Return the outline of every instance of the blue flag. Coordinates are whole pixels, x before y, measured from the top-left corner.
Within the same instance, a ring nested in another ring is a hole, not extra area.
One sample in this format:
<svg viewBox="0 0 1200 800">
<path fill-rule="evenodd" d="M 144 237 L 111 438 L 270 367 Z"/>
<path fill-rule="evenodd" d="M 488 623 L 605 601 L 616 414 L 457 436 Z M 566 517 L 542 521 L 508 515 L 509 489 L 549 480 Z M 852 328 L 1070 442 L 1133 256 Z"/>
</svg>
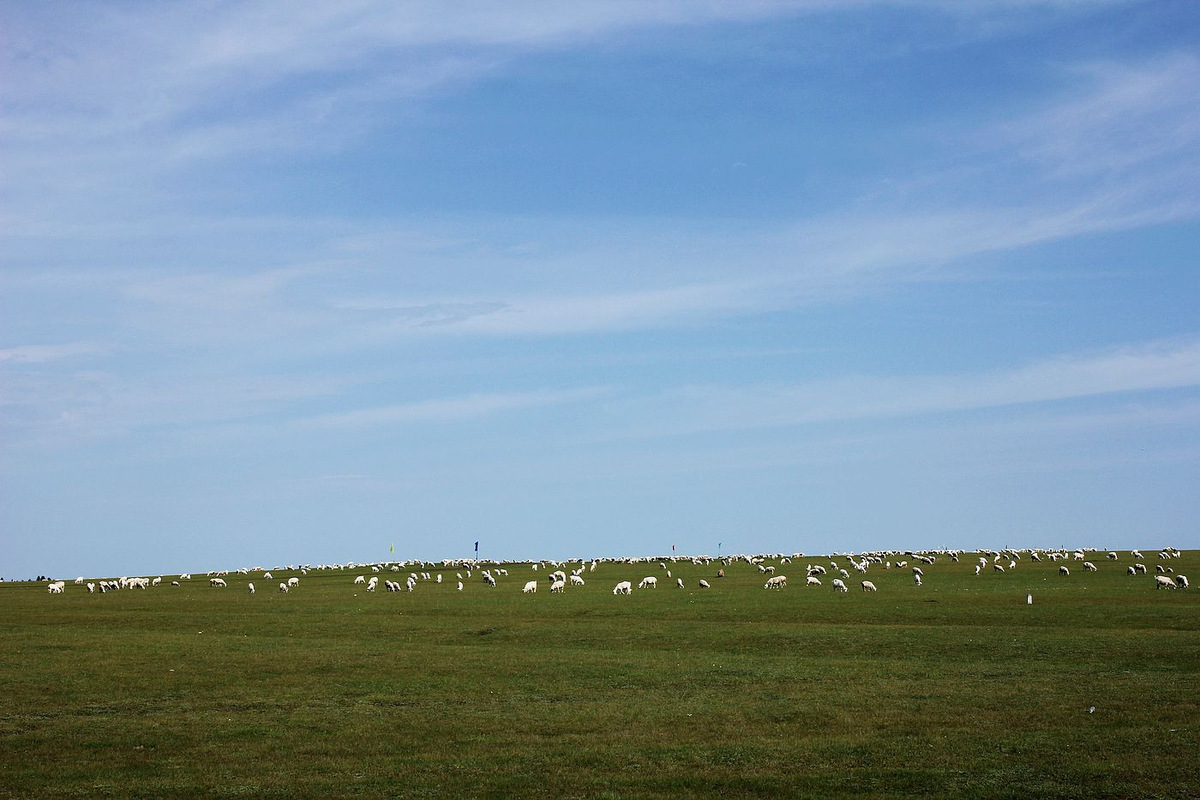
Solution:
<svg viewBox="0 0 1200 800">
<path fill-rule="evenodd" d="M 475 543 L 475 552 L 478 553 L 479 546 L 479 542 L 477 540 Z"/>
</svg>

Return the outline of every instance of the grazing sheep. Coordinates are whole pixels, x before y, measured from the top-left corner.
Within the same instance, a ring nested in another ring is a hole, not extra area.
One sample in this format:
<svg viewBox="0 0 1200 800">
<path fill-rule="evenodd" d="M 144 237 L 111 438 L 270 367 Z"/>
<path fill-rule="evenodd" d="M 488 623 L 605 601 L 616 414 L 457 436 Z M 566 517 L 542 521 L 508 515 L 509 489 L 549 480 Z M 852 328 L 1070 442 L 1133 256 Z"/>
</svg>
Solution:
<svg viewBox="0 0 1200 800">
<path fill-rule="evenodd" d="M 653 588 L 657 588 L 657 578 L 653 576 L 647 576 L 639 583 L 638 588 L 640 589 Z"/>
<path fill-rule="evenodd" d="M 832 581 L 831 585 L 834 590 L 840 592 L 848 592 L 848 589 L 845 584 L 840 578 L 837 578 Z"/>
<path fill-rule="evenodd" d="M 912 571 L 915 576 L 916 575 L 923 576 L 923 572 L 920 567 L 913 566 Z"/>
<path fill-rule="evenodd" d="M 299 580 L 297 577 L 292 577 L 287 580 L 288 587 L 292 588 L 298 586 Z M 375 580 L 374 578 L 371 580 Z"/>
<path fill-rule="evenodd" d="M 870 581 L 865 580 L 861 582 L 861 587 L 864 592 L 877 592 L 877 587 Z"/>
<path fill-rule="evenodd" d="M 613 589 L 613 595 L 623 594 L 628 595 L 632 593 L 632 585 L 630 581 L 621 581 Z"/>
<path fill-rule="evenodd" d="M 458 592 L 463 590 L 463 582 L 458 580 L 457 584 L 457 588 Z"/>
<path fill-rule="evenodd" d="M 285 582 L 279 582 L 279 591 L 283 593 L 289 593 L 290 589 L 289 585 Z"/>
<path fill-rule="evenodd" d="M 1006 569 L 1000 564 L 993 564 L 993 568 L 995 572 L 1004 573 Z"/>
<path fill-rule="evenodd" d="M 360 575 L 354 579 L 353 583 L 354 585 L 365 584 L 366 580 L 364 576 Z"/>
<path fill-rule="evenodd" d="M 919 587 L 923 585 L 922 578 L 921 574 L 913 574 L 915 585 Z"/>
<path fill-rule="evenodd" d="M 787 578 L 785 575 L 777 575 L 768 579 L 764 585 L 764 589 L 779 588 L 786 586 Z"/>
<path fill-rule="evenodd" d="M 523 593 L 536 593 L 538 584 L 538 581 L 534 580 L 530 580 L 525 584 L 523 589 Z"/>
<path fill-rule="evenodd" d="M 88 582 L 86 585 L 89 593 L 94 593 L 95 589 L 95 582 Z"/>
<path fill-rule="evenodd" d="M 681 578 L 677 578 L 676 580 L 677 584 L 677 588 L 683 589 L 685 586 Z"/>
<path fill-rule="evenodd" d="M 65 587 L 65 581 L 56 581 L 48 584 L 47 588 L 49 594 L 63 594 Z"/>
<path fill-rule="evenodd" d="M 255 595 L 255 587 L 254 585 L 251 581 L 248 585 L 249 593 L 253 595 L 254 593 Z"/>
<path fill-rule="evenodd" d="M 226 582 L 221 578 L 215 577 L 210 579 L 210 587 L 226 587 Z"/>
<path fill-rule="evenodd" d="M 1064 576 L 1070 576 L 1070 571 L 1066 565 L 1060 565 L 1059 569 L 1059 573 Z"/>
<path fill-rule="evenodd" d="M 180 585 L 179 581 L 172 581 L 170 586 L 179 587 Z"/>
<path fill-rule="evenodd" d="M 498 585 L 494 577 L 489 573 L 485 572 L 483 575 L 484 582 L 489 586 L 494 588 Z"/>
<path fill-rule="evenodd" d="M 554 581 L 551 585 L 550 590 L 553 593 L 561 593 L 565 592 L 566 581 L 559 579 Z"/>
<path fill-rule="evenodd" d="M 1089 561 L 1084 561 L 1082 565 L 1086 571 L 1093 572 L 1099 571 L 1095 564 Z"/>
<path fill-rule="evenodd" d="M 706 589 L 710 588 L 710 584 L 705 580 L 701 579 L 698 583 L 700 589 Z"/>
<path fill-rule="evenodd" d="M 1175 581 L 1164 575 L 1155 575 L 1156 589 L 1166 588 L 1169 589 L 1173 589 L 1177 588 Z"/>
<path fill-rule="evenodd" d="M 811 575 L 806 578 L 806 586 L 818 586 L 822 585 L 821 579 Z"/>
<path fill-rule="evenodd" d="M 570 584 L 573 586 L 581 586 L 585 585 L 585 582 L 581 575 L 574 574 L 570 576 Z"/>
<path fill-rule="evenodd" d="M 366 591 L 371 592 L 375 592 L 378 582 L 378 578 L 373 576 L 366 584 Z"/>
<path fill-rule="evenodd" d="M 1184 589 L 1188 589 L 1190 585 L 1187 576 L 1183 575 L 1176 575 L 1175 580 L 1179 588 Z"/>
</svg>

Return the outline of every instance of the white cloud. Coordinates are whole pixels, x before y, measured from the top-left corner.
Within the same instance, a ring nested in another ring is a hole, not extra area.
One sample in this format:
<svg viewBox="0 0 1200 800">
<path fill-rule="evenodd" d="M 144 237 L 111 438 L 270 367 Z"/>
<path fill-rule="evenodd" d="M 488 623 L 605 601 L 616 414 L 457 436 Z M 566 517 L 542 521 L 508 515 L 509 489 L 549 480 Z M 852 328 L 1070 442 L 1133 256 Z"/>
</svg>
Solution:
<svg viewBox="0 0 1200 800">
<path fill-rule="evenodd" d="M 1075 66 L 1072 71 L 1086 83 L 1078 95 L 1030 116 L 1001 126 L 995 133 L 998 140 L 1016 147 L 1023 157 L 1041 162 L 1052 175 L 1070 180 L 1093 174 L 1123 174 L 1155 162 L 1178 166 L 1181 158 L 1194 170 L 1200 133 L 1200 60 L 1191 54 L 1175 53 L 1143 63 L 1092 63 Z"/>
<path fill-rule="evenodd" d="M 426 400 L 322 415 L 307 418 L 298 423 L 304 427 L 336 428 L 388 426 L 424 422 L 450 422 L 476 419 L 501 413 L 588 400 L 605 393 L 606 389 L 598 386 L 564 390 L 544 390 L 524 392 L 475 394 L 457 397 Z"/>
<path fill-rule="evenodd" d="M 909 417 L 1079 399 L 1105 395 L 1200 387 L 1200 341 L 1156 342 L 1098 353 L 1077 354 L 1039 361 L 1019 368 L 972 374 L 895 377 L 851 376 L 797 384 L 732 387 L 697 385 L 669 391 L 656 397 L 630 401 L 627 416 L 651 421 L 633 436 L 651 436 Z"/>
<path fill-rule="evenodd" d="M 98 345 L 86 342 L 71 343 L 54 345 L 26 345 L 0 349 L 0 363 L 27 364 L 43 363 L 102 353 L 104 349 Z"/>
</svg>

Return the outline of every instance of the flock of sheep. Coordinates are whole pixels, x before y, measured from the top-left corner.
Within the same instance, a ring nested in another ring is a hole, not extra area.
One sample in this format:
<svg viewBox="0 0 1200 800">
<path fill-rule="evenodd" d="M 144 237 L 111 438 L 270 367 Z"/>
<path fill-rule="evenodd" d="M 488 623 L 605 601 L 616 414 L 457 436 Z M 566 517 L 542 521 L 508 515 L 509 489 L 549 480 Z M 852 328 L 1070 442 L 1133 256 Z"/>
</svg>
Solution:
<svg viewBox="0 0 1200 800">
<path fill-rule="evenodd" d="M 709 556 L 580 560 L 568 575 L 565 562 L 546 561 L 527 564 L 535 572 L 544 569 L 550 593 L 563 593 L 569 587 L 585 586 L 584 573 L 593 573 L 601 562 L 629 566 L 657 562 L 658 571 L 669 580 L 674 577 L 676 589 L 687 588 L 682 578 L 672 576 L 671 566 L 682 561 L 705 567 L 718 560 L 721 564 L 715 577 L 722 578 L 726 568 L 740 563 L 756 569 L 765 577 L 764 589 L 781 589 L 787 586 L 788 578 L 776 570 L 805 556 L 799 553 L 726 556 L 717 560 Z M 806 563 L 805 586 L 822 586 L 826 576 L 835 592 L 848 593 L 851 570 L 863 577 L 871 570 L 909 569 L 916 587 L 924 584 L 923 566 L 932 566 L 940 557 L 958 564 L 966 552 L 959 550 L 893 551 L 836 554 L 829 557 L 828 568 L 823 564 Z M 483 562 L 467 559 L 442 561 L 440 565 L 405 561 L 365 564 L 325 565 L 275 568 L 305 575 L 314 570 L 355 570 L 368 568 L 374 573 L 399 573 L 418 565 L 421 571 L 410 571 L 403 582 L 384 579 L 386 592 L 413 591 L 422 580 L 442 584 L 444 573 L 427 571 L 433 569 L 454 570 L 459 592 L 478 570 L 484 585 L 496 589 L 517 562 Z M 1020 560 L 1062 562 L 1058 571 L 1061 576 L 1070 577 L 1070 564 L 1077 562 L 1084 571 L 1093 572 L 1100 570 L 1087 554 L 1101 551 L 1067 550 L 1007 550 L 981 550 L 973 563 L 976 577 L 989 568 L 998 574 L 1017 569 Z M 1175 573 L 1170 563 L 1182 555 L 1178 549 L 1167 547 L 1157 553 L 1159 563 L 1155 565 L 1155 588 L 1186 589 L 1190 586 L 1187 576 Z M 73 583 L 86 586 L 88 593 L 150 588 L 161 584 L 164 579 L 140 577 L 87 581 L 81 575 Z M 1129 577 L 1150 573 L 1140 550 L 1128 552 L 1134 563 L 1125 568 Z M 361 574 L 354 577 L 352 585 L 375 593 L 381 576 Z M 208 572 L 209 586 L 227 589 L 230 571 Z M 613 587 L 612 595 L 631 595 L 634 589 L 632 580 L 622 580 Z M 301 579 L 294 576 L 278 583 L 278 592 L 286 593 L 298 587 Z M 637 583 L 638 590 L 657 589 L 659 576 L 651 574 Z M 67 583 L 57 579 L 46 584 L 49 594 L 64 594 Z M 536 593 L 542 581 L 535 579 L 524 582 L 523 593 Z M 877 592 L 876 584 L 864 577 L 858 581 L 863 592 Z M 177 587 L 192 577 L 185 572 L 169 584 Z M 1108 562 L 1122 559 L 1115 550 L 1103 554 Z M 712 588 L 707 580 L 698 580 L 699 589 Z M 249 575 L 251 569 L 241 568 L 233 574 Z M 256 586 L 248 581 L 247 590 L 254 595 Z M 262 578 L 273 581 L 272 572 L 265 571 Z"/>
</svg>

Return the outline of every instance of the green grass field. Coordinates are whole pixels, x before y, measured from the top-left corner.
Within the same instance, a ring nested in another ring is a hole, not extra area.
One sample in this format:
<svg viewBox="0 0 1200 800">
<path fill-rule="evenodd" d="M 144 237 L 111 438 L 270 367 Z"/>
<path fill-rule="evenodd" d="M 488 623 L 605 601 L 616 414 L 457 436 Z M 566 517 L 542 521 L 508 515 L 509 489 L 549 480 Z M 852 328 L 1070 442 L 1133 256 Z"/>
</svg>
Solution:
<svg viewBox="0 0 1200 800">
<path fill-rule="evenodd" d="M 753 796 L 1200 797 L 1200 590 L 1155 590 L 1156 562 L 1200 579 L 1196 552 L 1162 563 L 1147 551 L 1150 576 L 1127 577 L 1128 552 L 1115 563 L 1092 553 L 1096 574 L 1023 559 L 1011 572 L 973 575 L 974 555 L 938 559 L 917 588 L 908 569 L 870 568 L 878 593 L 861 593 L 853 570 L 847 595 L 803 584 L 805 562 L 829 564 L 813 555 L 779 568 L 791 584 L 768 592 L 756 568 L 736 562 L 717 580 L 718 563 L 668 565 L 688 586 L 680 591 L 656 564 L 601 563 L 582 586 L 552 595 L 542 573 L 517 565 L 491 589 L 475 573 L 459 593 L 452 568 L 443 584 L 421 580 L 412 593 L 366 592 L 351 579 L 370 570 L 309 572 L 288 595 L 274 588 L 291 573 L 230 575 L 227 589 L 210 588 L 202 575 L 182 585 L 91 595 L 68 581 L 65 595 L 48 595 L 43 584 L 0 583 L 0 795 L 14 797 L 247 795 L 251 796 L 660 797 Z M 659 575 L 659 588 L 613 597 L 616 581 Z M 522 595 L 524 581 L 540 576 L 538 594 Z"/>
</svg>

